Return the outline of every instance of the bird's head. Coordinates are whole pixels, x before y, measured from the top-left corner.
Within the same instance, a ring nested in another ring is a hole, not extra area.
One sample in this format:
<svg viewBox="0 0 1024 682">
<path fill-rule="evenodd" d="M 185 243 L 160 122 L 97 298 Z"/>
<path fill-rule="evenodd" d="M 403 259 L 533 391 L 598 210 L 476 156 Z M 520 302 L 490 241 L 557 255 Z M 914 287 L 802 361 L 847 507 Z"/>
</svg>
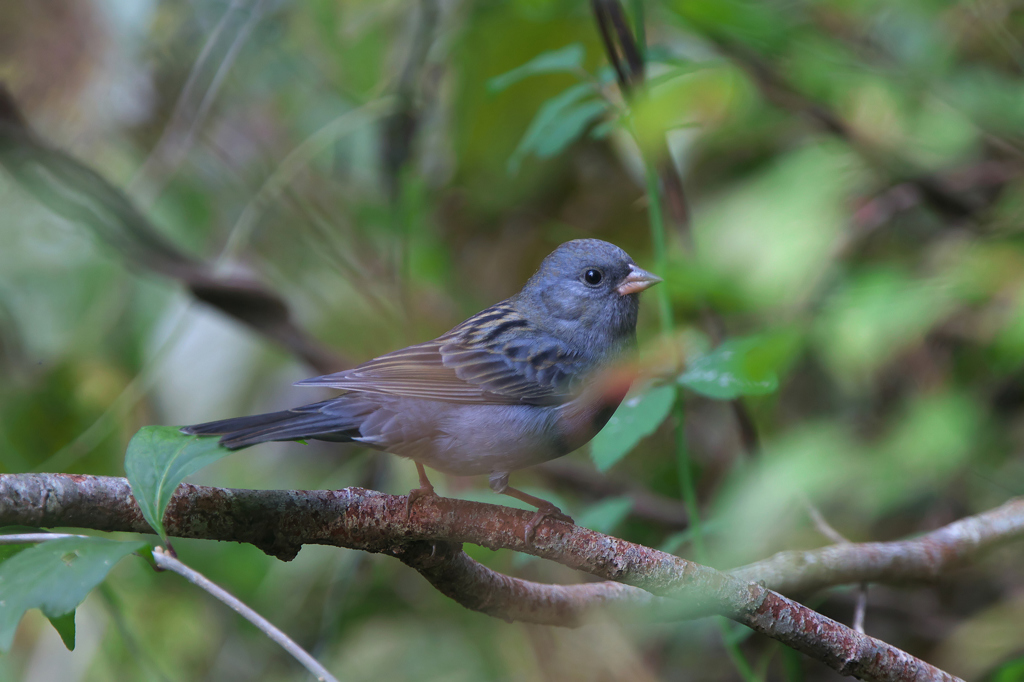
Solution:
<svg viewBox="0 0 1024 682">
<path fill-rule="evenodd" d="M 638 293 L 661 281 L 658 277 L 638 267 L 627 253 L 615 245 L 596 239 L 581 239 L 563 243 L 543 261 L 537 272 L 514 299 L 519 310 L 535 324 L 565 342 L 584 355 L 596 359 L 621 351 L 634 343 L 638 309 Z"/>
</svg>

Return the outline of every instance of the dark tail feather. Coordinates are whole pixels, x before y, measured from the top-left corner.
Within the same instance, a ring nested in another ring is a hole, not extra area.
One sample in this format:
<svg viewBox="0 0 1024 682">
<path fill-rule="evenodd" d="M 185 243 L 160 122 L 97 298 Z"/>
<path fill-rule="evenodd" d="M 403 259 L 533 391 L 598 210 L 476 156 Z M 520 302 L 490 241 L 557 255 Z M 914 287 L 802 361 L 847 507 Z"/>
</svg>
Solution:
<svg viewBox="0 0 1024 682">
<path fill-rule="evenodd" d="M 349 441 L 359 436 L 358 427 L 359 419 L 337 414 L 338 410 L 332 410 L 333 414 L 324 413 L 320 409 L 324 402 L 290 410 L 228 419 L 182 427 L 181 431 L 187 434 L 206 436 L 220 435 L 220 444 L 230 449 L 240 449 L 264 442 L 309 439 L 337 441 Z"/>
</svg>

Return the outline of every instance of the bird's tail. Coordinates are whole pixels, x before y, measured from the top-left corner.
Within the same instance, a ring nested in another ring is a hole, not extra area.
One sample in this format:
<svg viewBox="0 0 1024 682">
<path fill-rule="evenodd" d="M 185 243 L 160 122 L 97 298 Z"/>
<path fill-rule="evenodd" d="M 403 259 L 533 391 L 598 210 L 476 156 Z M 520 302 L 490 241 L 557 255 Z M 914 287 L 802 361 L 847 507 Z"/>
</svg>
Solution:
<svg viewBox="0 0 1024 682">
<path fill-rule="evenodd" d="M 336 399 L 283 411 L 227 419 L 182 427 L 181 431 L 187 434 L 206 436 L 220 435 L 220 444 L 230 449 L 241 449 L 263 442 L 311 439 L 347 442 L 359 437 L 359 425 L 362 415 L 359 410 L 345 410 Z"/>
</svg>

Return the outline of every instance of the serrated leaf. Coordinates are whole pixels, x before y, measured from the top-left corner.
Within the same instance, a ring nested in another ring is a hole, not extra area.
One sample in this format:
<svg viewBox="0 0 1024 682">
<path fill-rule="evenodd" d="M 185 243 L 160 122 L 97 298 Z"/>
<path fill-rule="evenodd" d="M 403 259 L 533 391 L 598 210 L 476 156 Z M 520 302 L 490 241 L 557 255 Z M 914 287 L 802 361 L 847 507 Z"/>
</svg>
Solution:
<svg viewBox="0 0 1024 682">
<path fill-rule="evenodd" d="M 577 520 L 577 525 L 602 533 L 609 534 L 627 517 L 633 507 L 633 500 L 628 496 L 622 496 L 604 499 L 590 506 Z"/>
<path fill-rule="evenodd" d="M 180 483 L 188 476 L 232 452 L 220 446 L 216 438 L 192 436 L 181 433 L 177 427 L 167 426 L 148 426 L 141 429 L 130 441 L 125 458 L 125 471 L 135 497 L 147 522 L 166 540 L 165 530 L 162 521 L 167 504 Z"/>
<path fill-rule="evenodd" d="M 586 51 L 581 43 L 574 43 L 563 48 L 542 53 L 528 62 L 510 71 L 490 79 L 487 84 L 488 91 L 499 92 L 524 79 L 538 74 L 573 72 L 582 68 L 583 59 Z"/>
<path fill-rule="evenodd" d="M 76 631 L 75 620 L 76 610 L 73 610 L 63 615 L 55 617 L 47 617 L 50 623 L 58 633 L 62 640 L 68 650 L 73 651 L 75 647 L 75 641 Z"/>
<path fill-rule="evenodd" d="M 709 352 L 690 361 L 687 369 L 678 379 L 678 383 L 698 393 L 715 399 L 729 400 L 746 395 L 764 395 L 777 391 L 778 379 L 774 369 L 773 351 L 764 347 L 760 338 L 745 338 L 726 341 Z"/>
<path fill-rule="evenodd" d="M 9 651 L 19 620 L 28 609 L 38 608 L 52 621 L 74 611 L 92 589 L 104 579 L 112 567 L 123 557 L 145 546 L 145 542 L 122 542 L 101 538 L 67 538 L 43 542 L 24 550 L 0 563 L 0 651 Z"/>
<path fill-rule="evenodd" d="M 599 471 L 606 471 L 626 455 L 640 440 L 654 432 L 670 412 L 675 399 L 676 389 L 672 386 L 662 386 L 651 390 L 644 394 L 629 397 L 621 404 L 602 431 L 591 442 L 591 457 Z"/>
</svg>

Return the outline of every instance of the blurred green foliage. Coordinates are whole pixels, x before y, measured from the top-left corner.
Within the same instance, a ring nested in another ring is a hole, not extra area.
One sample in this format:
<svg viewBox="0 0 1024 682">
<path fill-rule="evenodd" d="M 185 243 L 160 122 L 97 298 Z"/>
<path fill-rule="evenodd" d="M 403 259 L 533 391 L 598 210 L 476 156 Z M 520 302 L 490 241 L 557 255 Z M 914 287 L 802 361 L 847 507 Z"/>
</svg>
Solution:
<svg viewBox="0 0 1024 682">
<path fill-rule="evenodd" d="M 355 361 L 431 337 L 518 289 L 547 252 L 566 239 L 595 236 L 619 244 L 648 270 L 657 259 L 648 226 L 644 163 L 675 165 L 681 175 L 693 225 L 670 220 L 663 286 L 644 295 L 639 333 L 644 358 L 687 357 L 665 375 L 683 378 L 682 409 L 671 413 L 673 386 L 636 398 L 644 419 L 629 420 L 629 405 L 593 446 L 604 475 L 680 510 L 679 452 L 691 461 L 707 562 L 724 569 L 781 550 L 826 544 L 806 510 L 810 502 L 850 540 L 885 540 L 918 533 L 997 505 L 1024 490 L 1024 179 L 1024 13 L 1014 3 L 835 0 L 808 3 L 696 0 L 643 3 L 648 43 L 647 86 L 625 101 L 618 92 L 588 3 L 572 0 L 408 4 L 365 0 L 140 2 L 56 1 L 0 5 L 0 72 L 42 139 L 71 153 L 128 193 L 167 239 L 197 258 L 259 279 L 286 298 L 300 326 Z M 0 469 L 121 475 L 128 440 L 143 425 L 189 423 L 290 406 L 320 397 L 290 384 L 315 373 L 273 343 L 204 306 L 88 228 L 61 219 L 0 172 Z M 180 558 L 248 602 L 345 679 L 736 679 L 718 629 L 706 623 L 654 623 L 601 616 L 579 632 L 505 623 L 463 610 L 393 559 L 313 546 L 285 565 L 247 546 L 178 540 Z M 77 610 L 73 654 L 37 611 L 29 611 L 0 666 L 0 679 L 304 679 L 298 666 L 246 623 L 183 582 L 129 558 Z M 866 631 L 969 679 L 1021 680 L 1021 550 L 1011 546 L 936 585 L 870 589 Z M 332 488 L 358 484 L 401 494 L 416 484 L 411 464 L 348 446 L 269 444 L 222 459 L 189 480 L 233 487 Z M 694 558 L 694 532 L 648 513 L 621 489 L 609 493 L 574 477 L 525 471 L 514 483 L 561 504 L 584 525 Z M 743 656 L 771 679 L 828 679 L 829 672 L 757 636 L 735 638 Z M 558 566 L 467 546 L 474 559 L 532 580 L 570 583 L 580 577 Z M 435 478 L 443 494 L 501 503 L 476 480 Z M 750 414 L 761 446 L 751 451 L 725 398 L 738 396 Z M 815 606 L 849 623 L 855 595 L 835 589 Z M 661 336 L 655 295 L 668 295 L 676 336 Z M 743 390 L 703 391 L 695 372 Z M 580 471 L 593 468 L 585 450 L 566 459 Z M 723 357 L 753 338 L 749 352 Z"/>
</svg>

